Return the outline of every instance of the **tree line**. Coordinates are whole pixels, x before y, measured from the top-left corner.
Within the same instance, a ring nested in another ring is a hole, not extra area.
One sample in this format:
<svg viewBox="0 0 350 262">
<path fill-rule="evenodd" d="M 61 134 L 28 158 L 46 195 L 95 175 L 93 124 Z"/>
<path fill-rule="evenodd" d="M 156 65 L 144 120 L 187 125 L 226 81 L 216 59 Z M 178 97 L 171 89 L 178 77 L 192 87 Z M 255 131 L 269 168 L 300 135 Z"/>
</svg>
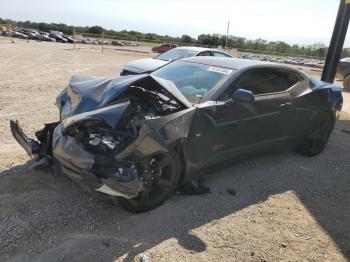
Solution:
<svg viewBox="0 0 350 262">
<path fill-rule="evenodd" d="M 294 44 L 292 45 L 282 41 L 268 41 L 260 38 L 253 40 L 248 39 L 231 35 L 228 36 L 227 41 L 225 35 L 215 34 L 201 34 L 196 39 L 186 34 L 179 37 L 175 37 L 167 35 L 161 35 L 153 33 L 143 33 L 131 30 L 132 31 L 122 30 L 123 31 L 108 30 L 100 26 L 84 26 L 86 27 L 68 25 L 61 23 L 51 23 L 24 21 L 16 21 L 8 19 L 4 19 L 0 18 L 0 24 L 11 24 L 13 28 L 19 27 L 37 29 L 43 31 L 48 31 L 53 30 L 60 31 L 66 34 L 73 34 L 74 31 L 84 34 L 100 34 L 104 33 L 109 36 L 136 39 L 140 39 L 152 42 L 166 42 L 203 45 L 216 46 L 225 46 L 229 48 L 235 48 L 241 51 L 247 51 L 271 54 L 277 53 L 304 56 L 325 57 L 329 48 L 323 43 L 316 43 L 309 45 L 300 45 Z M 343 51 L 342 57 L 350 57 L 350 49 L 346 48 Z"/>
</svg>

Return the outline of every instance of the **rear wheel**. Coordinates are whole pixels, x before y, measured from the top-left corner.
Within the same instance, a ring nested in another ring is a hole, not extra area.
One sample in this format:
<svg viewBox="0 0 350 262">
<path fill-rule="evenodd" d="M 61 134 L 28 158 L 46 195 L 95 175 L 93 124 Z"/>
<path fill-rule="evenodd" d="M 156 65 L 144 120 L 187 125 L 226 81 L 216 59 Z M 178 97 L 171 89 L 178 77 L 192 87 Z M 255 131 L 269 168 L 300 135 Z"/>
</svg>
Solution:
<svg viewBox="0 0 350 262">
<path fill-rule="evenodd" d="M 144 181 L 144 190 L 140 192 L 138 197 L 130 199 L 119 197 L 111 197 L 116 201 L 126 210 L 135 213 L 145 212 L 161 205 L 173 194 L 180 180 L 180 162 L 176 152 L 170 152 L 168 153 L 162 152 L 148 158 L 141 163 L 142 168 L 144 172 L 142 176 Z"/>
<path fill-rule="evenodd" d="M 327 144 L 328 140 L 333 128 L 333 121 L 330 114 L 326 113 L 322 113 L 321 115 L 317 117 L 315 123 L 315 127 L 313 131 L 307 137 L 299 147 L 298 150 L 300 153 L 309 156 L 314 156 L 322 152 Z"/>
<path fill-rule="evenodd" d="M 343 86 L 346 90 L 350 91 L 350 74 L 349 74 L 347 75 L 346 75 L 343 81 Z"/>
</svg>

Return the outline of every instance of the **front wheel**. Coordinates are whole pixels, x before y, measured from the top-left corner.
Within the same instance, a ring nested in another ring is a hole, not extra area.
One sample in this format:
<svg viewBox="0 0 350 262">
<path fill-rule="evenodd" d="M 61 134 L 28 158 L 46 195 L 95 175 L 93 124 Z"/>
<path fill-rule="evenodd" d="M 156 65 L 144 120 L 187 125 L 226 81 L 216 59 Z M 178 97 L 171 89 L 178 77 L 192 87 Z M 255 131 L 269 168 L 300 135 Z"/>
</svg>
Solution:
<svg viewBox="0 0 350 262">
<path fill-rule="evenodd" d="M 309 156 L 314 156 L 322 152 L 326 146 L 329 139 L 329 137 L 333 129 L 333 121 L 329 113 L 323 113 L 318 117 L 316 118 L 314 130 L 311 132 L 297 149 L 301 154 Z"/>
<path fill-rule="evenodd" d="M 144 190 L 140 192 L 138 197 L 130 199 L 119 197 L 112 197 L 112 199 L 116 201 L 127 211 L 135 213 L 145 212 L 155 208 L 163 204 L 175 191 L 180 180 L 180 162 L 176 152 L 161 152 L 144 160 L 141 164 L 143 171 L 142 177 L 144 181 Z"/>
</svg>

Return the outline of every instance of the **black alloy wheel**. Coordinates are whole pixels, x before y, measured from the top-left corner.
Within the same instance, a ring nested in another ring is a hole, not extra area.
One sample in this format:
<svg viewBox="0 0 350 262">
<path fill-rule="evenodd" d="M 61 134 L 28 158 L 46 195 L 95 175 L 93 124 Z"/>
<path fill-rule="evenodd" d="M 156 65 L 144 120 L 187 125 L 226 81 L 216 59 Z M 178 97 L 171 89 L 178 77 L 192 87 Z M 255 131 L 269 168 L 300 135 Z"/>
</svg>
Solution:
<svg viewBox="0 0 350 262">
<path fill-rule="evenodd" d="M 333 129 L 333 122 L 331 117 L 330 114 L 326 113 L 322 113 L 321 115 L 316 118 L 314 130 L 311 132 L 298 149 L 300 153 L 301 153 L 308 156 L 314 156 L 322 152 L 326 146 L 329 139 L 329 137 Z"/>
<path fill-rule="evenodd" d="M 122 207 L 128 211 L 135 213 L 145 212 L 161 205 L 173 194 L 180 180 L 180 160 L 175 152 L 162 152 L 145 159 L 141 164 L 143 171 L 142 177 L 144 182 L 144 190 L 140 192 L 138 197 L 130 199 L 119 197 L 113 197 Z"/>
</svg>

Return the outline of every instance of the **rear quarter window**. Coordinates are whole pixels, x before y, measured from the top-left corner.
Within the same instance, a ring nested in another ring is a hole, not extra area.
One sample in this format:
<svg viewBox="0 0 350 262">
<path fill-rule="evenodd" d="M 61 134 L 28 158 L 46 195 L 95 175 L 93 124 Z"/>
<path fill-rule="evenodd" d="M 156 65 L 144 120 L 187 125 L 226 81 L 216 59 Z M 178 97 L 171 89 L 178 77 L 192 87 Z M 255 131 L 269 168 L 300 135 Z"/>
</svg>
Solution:
<svg viewBox="0 0 350 262">
<path fill-rule="evenodd" d="M 258 69 L 245 72 L 234 82 L 231 88 L 223 94 L 221 99 L 226 99 L 230 98 L 233 92 L 238 89 L 244 89 L 250 91 L 252 91 L 254 95 L 261 95 L 282 92 L 287 90 L 302 80 L 301 76 L 296 73 L 290 71 L 277 69 Z"/>
</svg>

